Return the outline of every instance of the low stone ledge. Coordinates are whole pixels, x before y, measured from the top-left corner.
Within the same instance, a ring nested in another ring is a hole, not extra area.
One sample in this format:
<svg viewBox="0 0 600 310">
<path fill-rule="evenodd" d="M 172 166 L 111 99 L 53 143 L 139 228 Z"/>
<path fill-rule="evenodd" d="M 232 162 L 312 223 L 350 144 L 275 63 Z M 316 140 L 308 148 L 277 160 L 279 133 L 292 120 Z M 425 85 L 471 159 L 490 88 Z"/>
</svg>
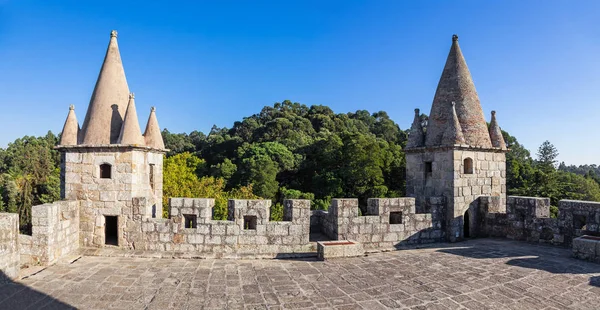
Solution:
<svg viewBox="0 0 600 310">
<path fill-rule="evenodd" d="M 584 260 L 593 262 L 600 263 L 600 237 L 599 237 L 585 235 L 580 237 L 573 239 L 572 245 L 573 257 Z"/>
<path fill-rule="evenodd" d="M 339 240 L 337 241 L 321 241 L 317 242 L 317 256 L 319 260 L 325 260 L 333 258 L 348 257 L 353 257 L 360 256 L 364 255 L 364 250 L 362 244 L 355 241 L 345 240 Z"/>
</svg>

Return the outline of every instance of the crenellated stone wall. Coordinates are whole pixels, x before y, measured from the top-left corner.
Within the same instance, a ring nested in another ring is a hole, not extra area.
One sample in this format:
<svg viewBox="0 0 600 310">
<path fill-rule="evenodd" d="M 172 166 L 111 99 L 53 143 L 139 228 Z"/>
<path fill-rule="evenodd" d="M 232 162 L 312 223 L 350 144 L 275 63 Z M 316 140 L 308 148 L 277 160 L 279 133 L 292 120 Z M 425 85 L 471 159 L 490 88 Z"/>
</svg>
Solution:
<svg viewBox="0 0 600 310">
<path fill-rule="evenodd" d="M 17 278 L 19 273 L 19 265 L 20 261 L 19 250 L 19 218 L 18 214 L 6 213 L 0 213 L 0 271 L 9 279 Z M 1 280 L 4 277 L 0 277 Z"/>
<path fill-rule="evenodd" d="M 20 250 L 22 264 L 45 265 L 53 263 L 59 258 L 72 252 L 79 248 L 79 242 L 80 232 L 79 227 L 80 201 L 61 201 L 50 204 L 37 205 L 32 207 L 32 236 L 21 235 Z"/>
<path fill-rule="evenodd" d="M 319 222 L 323 233 L 333 240 L 351 240 L 361 242 L 366 250 L 383 249 L 391 249 L 406 245 L 442 241 L 444 237 L 444 218 L 445 212 L 442 197 L 432 197 L 428 202 L 431 208 L 431 213 L 421 214 L 415 212 L 415 198 L 373 198 L 368 200 L 367 214 L 359 216 L 358 199 L 333 199 L 329 210 L 314 213 L 313 230 Z"/>
<path fill-rule="evenodd" d="M 481 217 L 478 234 L 479 236 L 506 237 L 511 239 L 531 242 L 570 246 L 573 239 L 583 235 L 600 235 L 600 203 L 594 202 L 567 200 L 560 200 L 558 208 L 558 218 L 550 218 L 550 202 L 547 198 L 509 196 L 507 200 L 505 212 L 502 208 L 502 204 L 490 197 L 479 197 L 479 210 Z"/>
<path fill-rule="evenodd" d="M 314 250 L 314 245 L 309 243 L 310 220 L 310 200 L 284 200 L 284 222 L 269 221 L 271 200 L 229 200 L 228 205 L 228 220 L 222 221 L 212 219 L 212 209 L 214 205 L 214 199 L 196 198 L 170 198 L 170 209 L 171 219 L 159 219 L 147 218 L 142 221 L 141 226 L 143 239 L 135 243 L 143 249 L 161 251 L 171 251 L 201 253 L 205 256 L 224 257 L 252 256 L 257 257 L 275 257 L 279 255 L 309 252 Z"/>
</svg>

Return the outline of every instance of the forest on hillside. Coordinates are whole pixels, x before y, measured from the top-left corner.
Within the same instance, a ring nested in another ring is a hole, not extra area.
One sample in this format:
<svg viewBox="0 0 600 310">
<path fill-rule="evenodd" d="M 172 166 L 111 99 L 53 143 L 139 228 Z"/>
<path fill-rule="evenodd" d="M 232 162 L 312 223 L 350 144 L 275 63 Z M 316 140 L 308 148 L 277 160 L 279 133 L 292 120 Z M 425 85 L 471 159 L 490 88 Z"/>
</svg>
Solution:
<svg viewBox="0 0 600 310">
<path fill-rule="evenodd" d="M 272 200 L 272 220 L 282 220 L 282 200 L 293 198 L 311 199 L 313 209 L 327 209 L 331 199 L 337 197 L 358 198 L 363 209 L 369 197 L 400 197 L 405 195 L 405 161 L 403 149 L 407 141 L 408 131 L 402 129 L 383 111 L 373 113 L 363 110 L 346 113 L 335 113 L 329 107 L 321 105 L 308 106 L 286 100 L 264 108 L 259 112 L 234 123 L 231 128 L 213 127 L 210 132 L 172 133 L 165 128 L 162 133 L 166 147 L 170 149 L 164 161 L 164 203 L 170 197 L 204 197 L 216 199 L 215 219 L 226 219 L 226 200 L 232 198 L 262 198 Z M 20 213 L 22 226 L 26 230 L 31 220 L 31 206 L 54 201 L 60 197 L 59 154 L 54 148 L 59 138 L 50 132 L 44 137 L 25 136 L 16 140 L 0 151 L 0 211 Z M 504 138 L 510 150 L 507 154 L 507 190 L 510 195 L 550 197 L 553 215 L 556 216 L 558 200 L 565 199 L 600 201 L 600 169 L 597 165 L 569 166 L 557 163 L 558 150 L 547 140 L 538 148 L 534 156 L 518 142 L 516 138 L 503 130 Z M 423 125 L 427 124 L 427 115 L 421 115 Z"/>
</svg>

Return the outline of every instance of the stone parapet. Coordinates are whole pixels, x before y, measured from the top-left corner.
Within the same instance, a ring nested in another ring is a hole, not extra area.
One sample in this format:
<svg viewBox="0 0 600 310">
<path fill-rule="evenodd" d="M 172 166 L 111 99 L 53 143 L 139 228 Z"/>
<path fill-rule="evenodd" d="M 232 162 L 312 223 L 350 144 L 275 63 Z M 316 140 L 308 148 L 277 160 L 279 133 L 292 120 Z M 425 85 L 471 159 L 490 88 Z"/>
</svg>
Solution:
<svg viewBox="0 0 600 310">
<path fill-rule="evenodd" d="M 283 253 L 302 253 L 311 251 L 313 246 L 309 243 L 310 223 L 310 200 L 284 200 L 284 221 L 279 222 L 269 221 L 271 200 L 228 200 L 228 220 L 224 221 L 212 220 L 212 209 L 215 203 L 214 199 L 198 198 L 170 198 L 170 219 L 157 219 L 147 218 L 142 221 L 141 230 L 143 239 L 135 243 L 147 250 L 170 251 L 186 251 L 206 254 L 206 256 L 223 257 L 250 256 L 261 257 L 275 257 Z"/>
<path fill-rule="evenodd" d="M 559 210 L 557 218 L 550 218 L 550 200 L 545 198 L 511 196 L 507 198 L 506 211 L 504 212 L 497 204 L 494 197 L 480 197 L 478 203 L 479 211 L 481 215 L 480 230 L 480 236 L 506 237 L 510 239 L 540 243 L 546 243 L 566 246 L 570 246 L 574 239 L 583 235 L 600 235 L 600 203 L 594 202 L 567 200 L 559 200 Z"/>
<path fill-rule="evenodd" d="M 572 247 L 573 255 L 576 258 L 593 262 L 600 263 L 600 237 L 597 237 L 584 235 L 580 237 L 573 239 L 572 243 Z"/>
<path fill-rule="evenodd" d="M 359 216 L 358 199 L 333 199 L 328 212 L 320 212 L 318 218 L 312 222 L 320 221 L 323 233 L 333 240 L 355 240 L 363 245 L 366 250 L 391 249 L 406 245 L 442 241 L 444 237 L 443 226 L 444 220 L 443 199 L 432 199 L 431 213 L 423 214 L 416 213 L 415 198 L 373 198 L 368 200 L 367 214 Z"/>
<path fill-rule="evenodd" d="M 50 204 L 38 205 L 32 207 L 32 233 L 30 246 L 25 242 L 22 243 L 24 249 L 23 264 L 36 264 L 47 265 L 53 263 L 59 258 L 70 253 L 79 248 L 79 223 L 80 205 L 79 201 L 61 201 Z M 29 255 L 26 254 L 29 249 Z"/>
<path fill-rule="evenodd" d="M 19 218 L 18 214 L 6 213 L 0 213 L 0 270 L 4 276 L 10 279 L 17 278 L 19 273 L 19 265 L 20 261 L 19 248 Z"/>
</svg>

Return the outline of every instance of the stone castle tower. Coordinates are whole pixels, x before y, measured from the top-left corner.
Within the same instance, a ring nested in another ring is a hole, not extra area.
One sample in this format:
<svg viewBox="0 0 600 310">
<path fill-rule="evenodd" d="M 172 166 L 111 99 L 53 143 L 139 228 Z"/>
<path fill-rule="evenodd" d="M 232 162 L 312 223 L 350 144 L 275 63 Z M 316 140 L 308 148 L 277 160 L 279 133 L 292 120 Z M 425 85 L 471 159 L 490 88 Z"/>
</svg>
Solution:
<svg viewBox="0 0 600 310">
<path fill-rule="evenodd" d="M 415 112 L 415 118 L 411 127 L 406 148 L 407 182 L 407 196 L 416 197 L 418 212 L 429 212 L 429 206 L 432 200 L 444 199 L 446 207 L 445 236 L 451 241 L 460 240 L 470 235 L 470 227 L 476 227 L 478 212 L 474 212 L 476 199 L 481 195 L 497 197 L 500 206 L 505 206 L 506 192 L 506 165 L 505 160 L 506 146 L 493 111 L 490 126 L 488 128 L 474 84 L 458 43 L 458 36 L 453 35 L 451 48 L 437 88 L 426 128 L 422 127 L 418 108 Z"/>
<path fill-rule="evenodd" d="M 112 30 L 106 54 L 81 129 L 75 115 L 74 107 L 71 105 L 57 149 L 62 153 L 61 174 L 61 199 L 82 201 L 80 220 L 82 245 L 103 245 L 108 237 L 113 237 L 115 245 L 123 245 L 128 240 L 125 229 L 128 220 L 140 220 L 144 217 L 161 216 L 162 204 L 163 156 L 165 149 L 154 108 L 151 109 L 145 132 L 142 136 L 137 114 L 134 95 L 129 91 L 117 42 L 117 32 Z M 144 198 L 140 204 L 139 197 Z M 134 200 L 139 202 L 134 206 Z"/>
</svg>

